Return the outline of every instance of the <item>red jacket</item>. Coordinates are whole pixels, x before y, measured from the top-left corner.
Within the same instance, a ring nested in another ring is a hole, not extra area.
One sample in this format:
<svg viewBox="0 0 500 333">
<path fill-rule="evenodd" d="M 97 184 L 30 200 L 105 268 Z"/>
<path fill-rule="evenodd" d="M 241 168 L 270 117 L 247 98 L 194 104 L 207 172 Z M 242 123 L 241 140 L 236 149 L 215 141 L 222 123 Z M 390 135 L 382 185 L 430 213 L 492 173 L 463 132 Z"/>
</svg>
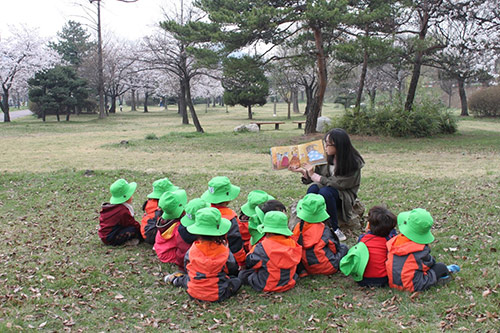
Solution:
<svg viewBox="0 0 500 333">
<path fill-rule="evenodd" d="M 177 255 L 176 256 L 178 238 L 180 238 L 178 232 L 178 228 L 180 223 L 179 219 L 171 221 L 168 226 L 162 227 L 158 227 L 155 242 L 154 248 L 160 261 L 167 263 L 172 263 L 176 264 L 180 267 L 183 267 L 183 263 L 182 258 L 179 262 Z M 159 222 L 164 224 L 165 222 L 162 218 Z"/>
<path fill-rule="evenodd" d="M 226 236 L 228 243 L 229 248 L 236 260 L 239 266 L 245 266 L 245 258 L 246 254 L 244 250 L 243 244 L 244 244 L 240 231 L 239 226 L 239 220 L 236 213 L 231 209 L 227 207 L 223 206 L 219 206 L 215 204 L 211 206 L 217 208 L 221 212 L 222 218 L 225 218 L 231 221 L 231 226 Z"/>
<path fill-rule="evenodd" d="M 428 245 L 420 244 L 414 242 L 401 234 L 387 241 L 388 257 L 386 265 L 389 283 L 389 287 L 401 290 L 414 291 L 419 291 L 427 289 L 437 283 L 437 277 L 434 271 L 430 269 L 435 263 L 435 259 L 430 254 L 430 249 Z"/>
<path fill-rule="evenodd" d="M 339 243 L 337 239 L 333 235 L 330 229 L 323 223 L 313 223 L 303 222 L 302 237 L 302 257 L 301 261 L 306 270 L 309 274 L 320 274 L 327 275 L 335 273 L 339 270 L 339 265 L 341 258 L 347 254 L 348 246 Z M 301 232 L 300 230 L 301 222 L 296 225 L 293 232 L 295 241 L 299 241 Z"/>
<path fill-rule="evenodd" d="M 360 241 L 363 242 L 367 246 L 369 254 L 369 259 L 363 275 L 364 278 L 380 278 L 387 277 L 386 263 L 387 257 L 387 239 L 384 237 L 374 235 L 370 233 L 366 233 L 360 237 Z"/>
<path fill-rule="evenodd" d="M 145 204 L 144 209 L 144 213 L 141 222 L 141 233 L 143 237 L 147 243 L 154 244 L 156 235 L 156 225 L 158 220 L 161 215 L 161 210 L 158 210 L 158 199 L 148 199 Z"/>
<path fill-rule="evenodd" d="M 108 244 L 106 240 L 107 236 L 112 230 L 116 226 L 127 227 L 131 226 L 135 227 L 139 232 L 140 228 L 140 224 L 135 220 L 130 211 L 124 204 L 117 204 L 115 205 L 107 203 L 104 203 L 101 208 L 99 220 L 100 226 L 98 231 L 98 235 L 105 244 Z"/>
<path fill-rule="evenodd" d="M 185 261 L 185 265 L 189 279 L 187 283 L 187 291 L 190 296 L 196 299 L 204 301 L 218 301 L 225 291 L 229 286 L 229 273 L 237 273 L 237 265 L 233 256 L 225 245 L 210 241 L 203 240 L 199 240 L 194 242 L 186 254 Z"/>
<path fill-rule="evenodd" d="M 296 243 L 296 241 L 290 237 L 279 235 L 274 235 L 270 236 L 266 235 L 261 242 L 256 245 L 246 258 L 246 262 L 247 268 L 255 269 L 248 277 L 248 282 L 256 291 L 273 292 L 284 292 L 294 287 L 298 278 L 296 271 L 297 266 L 301 260 L 302 247 Z"/>
</svg>

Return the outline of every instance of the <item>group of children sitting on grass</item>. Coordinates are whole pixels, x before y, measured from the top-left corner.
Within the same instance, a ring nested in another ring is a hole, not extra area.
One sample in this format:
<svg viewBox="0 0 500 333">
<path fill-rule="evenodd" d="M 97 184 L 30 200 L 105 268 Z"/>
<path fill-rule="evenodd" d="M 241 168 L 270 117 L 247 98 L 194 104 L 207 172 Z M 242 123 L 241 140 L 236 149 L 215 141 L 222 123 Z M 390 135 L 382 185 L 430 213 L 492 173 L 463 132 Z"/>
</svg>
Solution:
<svg viewBox="0 0 500 333">
<path fill-rule="evenodd" d="M 325 200 L 322 195 L 311 193 L 305 195 L 297 204 L 297 215 L 299 222 L 290 231 L 285 206 L 266 192 L 258 190 L 251 191 L 239 214 L 228 206 L 240 194 L 240 188 L 232 184 L 227 177 L 219 176 L 209 180 L 208 188 L 200 197 L 188 201 L 186 191 L 175 186 L 166 178 L 155 180 L 152 191 L 143 206 L 144 213 L 141 224 L 134 219 L 134 210 L 131 204 L 137 184 L 120 178 L 110 186 L 111 202 L 103 204 L 100 216 L 99 236 L 104 243 L 110 245 L 136 245 L 142 240 L 152 245 L 161 262 L 177 264 L 179 270 L 164 277 L 164 281 L 175 286 L 185 288 L 190 297 L 204 301 L 221 301 L 235 294 L 243 283 L 258 291 L 269 292 L 283 292 L 293 288 L 300 277 L 317 274 L 329 275 L 341 271 L 346 275 L 351 275 L 359 285 L 373 287 L 389 286 L 400 290 L 419 291 L 450 280 L 450 274 L 459 271 L 459 267 L 436 262 L 430 254 L 429 244 L 435 239 L 430 230 L 433 224 L 433 217 L 425 210 L 420 208 L 401 213 L 397 217 L 386 208 L 377 205 L 369 210 L 366 231 L 351 249 L 341 243 L 329 226 Z M 397 223 L 400 235 L 395 229 Z"/>
</svg>

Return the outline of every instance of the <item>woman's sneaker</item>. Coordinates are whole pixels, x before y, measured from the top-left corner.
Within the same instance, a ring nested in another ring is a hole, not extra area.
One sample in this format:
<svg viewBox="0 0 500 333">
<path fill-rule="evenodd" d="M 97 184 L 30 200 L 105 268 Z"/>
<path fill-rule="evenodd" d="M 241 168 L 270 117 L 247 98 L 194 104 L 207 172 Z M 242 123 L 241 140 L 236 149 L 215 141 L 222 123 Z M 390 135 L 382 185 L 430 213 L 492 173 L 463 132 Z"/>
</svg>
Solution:
<svg viewBox="0 0 500 333">
<path fill-rule="evenodd" d="M 341 228 L 338 228 L 334 231 L 340 242 L 341 241 L 345 241 L 347 238 L 344 233 L 339 229 Z"/>
</svg>

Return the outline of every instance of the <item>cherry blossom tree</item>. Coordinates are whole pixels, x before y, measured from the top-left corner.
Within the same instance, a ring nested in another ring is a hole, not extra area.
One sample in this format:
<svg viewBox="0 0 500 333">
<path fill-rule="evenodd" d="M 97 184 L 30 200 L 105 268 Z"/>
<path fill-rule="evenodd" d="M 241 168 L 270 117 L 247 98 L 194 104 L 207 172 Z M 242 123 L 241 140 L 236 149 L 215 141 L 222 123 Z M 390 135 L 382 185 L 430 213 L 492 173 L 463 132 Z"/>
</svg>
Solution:
<svg viewBox="0 0 500 333">
<path fill-rule="evenodd" d="M 9 107 L 9 101 L 11 89 L 16 88 L 21 89 L 25 89 L 27 80 L 36 72 L 60 62 L 60 56 L 53 50 L 48 47 L 47 40 L 42 39 L 36 30 L 23 26 L 15 27 L 10 30 L 11 36 L 0 40 L 0 67 L 1 101 L 0 105 L 1 109 L 4 114 L 4 122 L 10 122 Z"/>
</svg>

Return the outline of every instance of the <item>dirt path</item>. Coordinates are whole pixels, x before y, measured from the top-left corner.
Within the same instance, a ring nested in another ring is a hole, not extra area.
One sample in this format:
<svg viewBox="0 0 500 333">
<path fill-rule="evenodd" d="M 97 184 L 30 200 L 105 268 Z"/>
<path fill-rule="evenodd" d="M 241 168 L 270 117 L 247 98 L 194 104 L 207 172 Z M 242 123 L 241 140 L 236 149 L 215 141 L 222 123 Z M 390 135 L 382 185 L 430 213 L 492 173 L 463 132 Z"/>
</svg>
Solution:
<svg viewBox="0 0 500 333">
<path fill-rule="evenodd" d="M 31 115 L 32 113 L 31 111 L 26 109 L 26 110 L 13 111 L 9 113 L 10 115 L 10 119 L 13 120 L 17 118 L 23 117 L 26 116 Z"/>
</svg>

